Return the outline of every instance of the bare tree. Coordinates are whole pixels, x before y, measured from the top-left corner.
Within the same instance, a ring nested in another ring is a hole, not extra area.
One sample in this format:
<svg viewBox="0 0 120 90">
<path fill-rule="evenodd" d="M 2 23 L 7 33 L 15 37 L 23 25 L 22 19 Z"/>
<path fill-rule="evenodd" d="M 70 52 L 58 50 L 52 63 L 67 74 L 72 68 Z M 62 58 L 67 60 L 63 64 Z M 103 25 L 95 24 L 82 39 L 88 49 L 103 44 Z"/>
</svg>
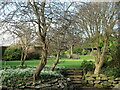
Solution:
<svg viewBox="0 0 120 90">
<path fill-rule="evenodd" d="M 23 66 L 28 53 L 29 47 L 33 44 L 35 37 L 35 35 L 33 31 L 35 31 L 31 28 L 30 24 L 24 23 L 19 22 L 21 23 L 14 23 L 16 24 L 11 26 L 15 28 L 14 29 L 12 32 L 14 34 L 20 39 L 19 42 L 16 43 L 22 47 L 21 60 L 20 66 Z"/>
<path fill-rule="evenodd" d="M 49 46 L 50 50 L 51 50 L 56 53 L 56 57 L 55 62 L 52 67 L 51 70 L 53 71 L 58 63 L 59 63 L 59 59 L 61 51 L 65 50 L 67 48 L 66 44 L 67 46 L 68 38 L 66 38 L 67 30 L 69 27 L 71 23 L 70 21 L 66 22 L 65 27 L 63 24 L 62 26 L 59 24 L 54 26 L 56 27 L 51 29 L 51 34 L 49 31 L 50 35 L 48 38 L 49 42 Z"/>
<path fill-rule="evenodd" d="M 38 65 L 35 72 L 33 76 L 33 77 L 35 81 L 36 79 L 40 74 L 40 73 L 44 67 L 47 61 L 47 51 L 46 38 L 46 34 L 48 29 L 50 25 L 52 20 L 51 21 L 50 15 L 52 15 L 51 13 L 50 6 L 47 4 L 46 6 L 46 0 L 42 0 L 41 2 L 34 2 L 34 0 L 32 1 L 28 1 L 27 3 L 23 2 L 17 2 L 19 3 L 13 2 L 9 2 L 3 3 L 2 7 L 1 8 L 1 12 L 3 12 L 4 16 L 3 22 L 9 23 L 10 22 L 15 24 L 19 22 L 27 22 L 25 23 L 31 22 L 31 24 L 33 24 L 36 30 L 34 31 L 37 31 L 36 34 L 39 38 L 42 48 L 42 54 L 41 54 L 42 56 L 40 64 Z M 11 7 L 13 6 L 13 7 L 10 11 L 9 8 Z M 7 10 L 8 10 L 8 12 L 4 12 Z M 20 26 L 19 27 L 20 29 Z"/>
<path fill-rule="evenodd" d="M 54 23 L 58 20 L 61 20 L 62 22 L 61 17 L 64 19 L 63 13 L 66 12 L 66 11 L 62 8 L 67 7 L 66 9 L 68 12 L 67 5 L 70 5 L 66 3 L 54 2 L 52 2 L 44 0 L 37 2 L 33 1 L 35 0 L 30 1 L 28 0 L 28 2 L 27 3 L 23 2 L 17 2 L 19 3 L 14 2 L 10 2 L 2 3 L 0 8 L 1 16 L 5 17 L 3 18 L 3 22 L 9 23 L 10 22 L 15 24 L 19 22 L 26 22 L 26 23 L 30 22 L 35 27 L 35 31 L 38 38 L 40 44 L 42 48 L 42 54 L 41 52 L 42 57 L 40 63 L 37 67 L 35 72 L 33 76 L 34 80 L 38 79 L 37 78 L 40 74 L 40 73 L 46 64 L 47 62 L 47 53 L 48 49 L 47 42 L 47 34 L 52 23 Z M 66 23 L 68 18 L 70 19 L 72 17 L 67 15 Z M 10 7 L 14 7 L 11 9 L 10 11 Z M 7 10 L 9 12 L 4 12 Z M 67 14 L 70 12 L 66 13 Z M 65 24 L 64 26 L 66 27 Z M 19 27 L 20 29 L 20 26 Z"/>
<path fill-rule="evenodd" d="M 112 35 L 113 31 L 113 26 L 114 28 L 117 19 L 116 18 L 117 11 L 116 10 L 115 3 L 113 2 L 108 2 L 100 3 L 92 2 L 94 3 L 89 3 L 85 4 L 80 8 L 78 13 L 77 16 L 78 16 L 77 21 L 79 24 L 80 29 L 84 32 L 84 37 L 86 37 L 89 41 L 90 44 L 91 42 L 91 46 L 96 48 L 97 49 L 96 51 L 96 55 L 94 55 L 95 59 L 95 69 L 94 74 L 96 74 L 100 73 L 100 70 L 104 62 L 104 58 L 106 54 L 106 52 L 108 48 L 108 46 L 109 36 Z M 100 46 L 102 43 L 103 45 L 103 46 L 101 49 Z"/>
<path fill-rule="evenodd" d="M 73 52 L 74 47 L 80 44 L 81 38 L 82 37 L 81 34 L 81 29 L 80 31 L 77 27 L 77 24 L 75 22 L 75 20 L 74 20 L 71 25 L 67 33 L 68 43 L 67 42 L 68 47 L 70 50 L 70 55 L 71 57 L 74 53 Z"/>
</svg>

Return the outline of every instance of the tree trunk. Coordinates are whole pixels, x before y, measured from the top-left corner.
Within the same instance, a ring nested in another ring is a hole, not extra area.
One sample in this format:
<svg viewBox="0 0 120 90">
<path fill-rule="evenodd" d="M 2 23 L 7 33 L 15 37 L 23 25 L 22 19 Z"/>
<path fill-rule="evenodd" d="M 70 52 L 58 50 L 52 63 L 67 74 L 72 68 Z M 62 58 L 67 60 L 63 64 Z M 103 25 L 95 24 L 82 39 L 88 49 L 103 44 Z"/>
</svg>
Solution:
<svg viewBox="0 0 120 90">
<path fill-rule="evenodd" d="M 59 61 L 60 51 L 58 51 L 56 58 L 56 60 L 51 69 L 51 71 L 55 71 L 54 70 Z"/>
<path fill-rule="evenodd" d="M 27 52 L 25 52 L 25 53 L 22 60 L 21 61 L 20 66 L 23 66 L 26 58 L 27 56 Z"/>
<path fill-rule="evenodd" d="M 99 74 L 100 70 L 100 66 L 98 65 L 99 66 L 95 66 L 94 74 Z"/>
<path fill-rule="evenodd" d="M 100 52 L 101 52 L 98 48 L 97 53 L 97 55 L 95 59 L 95 67 L 94 74 L 99 74 L 102 66 L 103 66 L 105 54 L 107 50 L 108 44 L 108 39 L 105 39 L 104 45 L 101 55 Z"/>
<path fill-rule="evenodd" d="M 42 58 L 40 63 L 37 67 L 35 72 L 33 76 L 33 81 L 36 81 L 40 74 L 45 65 L 46 65 L 47 61 L 47 50 L 46 43 L 44 43 L 42 50 Z"/>
<path fill-rule="evenodd" d="M 20 66 L 23 66 L 27 56 L 28 51 L 28 47 L 25 48 L 27 49 L 24 49 L 22 53 Z"/>
<path fill-rule="evenodd" d="M 73 53 L 73 45 L 71 45 L 70 52 L 72 56 Z"/>
<path fill-rule="evenodd" d="M 24 64 L 23 57 L 24 59 L 24 49 L 22 47 L 21 59 L 20 66 L 23 66 Z"/>
<path fill-rule="evenodd" d="M 103 61 L 102 59 L 101 62 L 97 63 L 96 61 L 95 63 L 95 67 L 94 74 L 99 74 L 102 66 L 103 64 L 102 60 Z"/>
</svg>

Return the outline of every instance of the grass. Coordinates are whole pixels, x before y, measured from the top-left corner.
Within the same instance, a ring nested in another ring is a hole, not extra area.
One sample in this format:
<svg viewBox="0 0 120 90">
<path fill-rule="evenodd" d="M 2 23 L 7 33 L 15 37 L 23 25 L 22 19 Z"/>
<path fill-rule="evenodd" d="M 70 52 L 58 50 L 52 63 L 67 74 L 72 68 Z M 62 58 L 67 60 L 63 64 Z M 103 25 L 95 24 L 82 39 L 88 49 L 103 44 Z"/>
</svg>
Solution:
<svg viewBox="0 0 120 90">
<path fill-rule="evenodd" d="M 75 68 L 79 67 L 81 62 L 84 60 L 93 61 L 93 59 L 94 61 L 93 56 L 86 55 L 85 57 L 85 55 L 81 55 L 80 58 L 81 59 L 73 59 L 61 58 L 59 64 L 56 66 L 71 68 Z M 30 66 L 37 66 L 40 62 L 40 60 L 26 60 L 25 63 L 25 65 Z M 7 67 L 12 67 L 19 66 L 20 62 L 21 61 L 7 61 L 6 64 Z M 48 58 L 47 63 L 48 66 L 51 66 L 54 62 L 54 58 Z M 6 62 L 2 61 L 2 67 L 5 67 L 5 64 L 4 63 Z"/>
</svg>

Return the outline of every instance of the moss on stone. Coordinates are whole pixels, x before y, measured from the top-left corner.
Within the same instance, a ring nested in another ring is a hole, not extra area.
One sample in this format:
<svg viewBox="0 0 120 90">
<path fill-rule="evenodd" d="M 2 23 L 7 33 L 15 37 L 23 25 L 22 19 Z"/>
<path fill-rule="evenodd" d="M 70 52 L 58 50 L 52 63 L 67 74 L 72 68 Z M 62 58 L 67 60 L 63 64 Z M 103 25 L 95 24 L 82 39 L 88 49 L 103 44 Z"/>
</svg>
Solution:
<svg viewBox="0 0 120 90">
<path fill-rule="evenodd" d="M 96 77 L 96 80 L 100 80 L 102 78 L 100 77 Z"/>
<path fill-rule="evenodd" d="M 89 71 L 85 76 L 88 77 L 92 75 Z"/>
<path fill-rule="evenodd" d="M 87 80 L 82 80 L 81 83 L 83 84 L 87 84 Z"/>
<path fill-rule="evenodd" d="M 120 81 L 120 77 L 114 79 L 117 81 Z"/>
<path fill-rule="evenodd" d="M 112 77 L 108 77 L 109 80 L 114 80 L 114 77 L 110 76 Z"/>
<path fill-rule="evenodd" d="M 100 84 L 102 82 L 99 80 L 94 81 L 95 84 Z"/>
<path fill-rule="evenodd" d="M 99 76 L 98 74 L 92 74 L 91 77 L 95 77 L 95 78 Z"/>
<path fill-rule="evenodd" d="M 100 77 L 105 77 L 107 76 L 103 74 L 99 74 Z"/>
<path fill-rule="evenodd" d="M 95 83 L 92 81 L 88 81 L 88 85 L 89 84 L 93 85 Z"/>
<path fill-rule="evenodd" d="M 105 76 L 100 79 L 102 80 L 107 80 L 109 79 Z"/>
<path fill-rule="evenodd" d="M 107 81 L 103 81 L 102 84 L 104 87 L 108 87 L 112 85 L 113 84 Z"/>
<path fill-rule="evenodd" d="M 101 84 L 95 84 L 94 87 L 101 88 L 103 88 L 103 85 Z"/>
<path fill-rule="evenodd" d="M 109 80 L 107 81 L 114 84 L 117 84 L 118 82 L 119 81 Z"/>
<path fill-rule="evenodd" d="M 91 81 L 96 80 L 92 77 L 87 77 L 86 80 L 90 80 Z"/>
</svg>

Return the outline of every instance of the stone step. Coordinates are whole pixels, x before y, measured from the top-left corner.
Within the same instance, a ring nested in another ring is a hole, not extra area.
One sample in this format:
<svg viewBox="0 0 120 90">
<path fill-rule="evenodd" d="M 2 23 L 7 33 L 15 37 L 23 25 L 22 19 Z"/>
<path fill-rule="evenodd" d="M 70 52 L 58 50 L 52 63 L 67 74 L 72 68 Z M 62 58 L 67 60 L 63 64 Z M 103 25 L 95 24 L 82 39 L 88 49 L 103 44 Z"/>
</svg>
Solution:
<svg viewBox="0 0 120 90">
<path fill-rule="evenodd" d="M 81 81 L 83 79 L 81 78 L 70 78 L 72 82 L 73 81 Z"/>
<path fill-rule="evenodd" d="M 82 84 L 81 81 L 72 81 L 73 84 Z"/>
<path fill-rule="evenodd" d="M 66 72 L 84 72 L 81 70 L 66 70 Z"/>
<path fill-rule="evenodd" d="M 74 72 L 76 73 L 72 72 L 69 72 L 71 73 L 67 73 L 67 75 L 83 75 L 83 73 Z"/>
<path fill-rule="evenodd" d="M 80 75 L 68 75 L 68 77 L 73 78 L 82 78 L 82 76 Z"/>
</svg>

